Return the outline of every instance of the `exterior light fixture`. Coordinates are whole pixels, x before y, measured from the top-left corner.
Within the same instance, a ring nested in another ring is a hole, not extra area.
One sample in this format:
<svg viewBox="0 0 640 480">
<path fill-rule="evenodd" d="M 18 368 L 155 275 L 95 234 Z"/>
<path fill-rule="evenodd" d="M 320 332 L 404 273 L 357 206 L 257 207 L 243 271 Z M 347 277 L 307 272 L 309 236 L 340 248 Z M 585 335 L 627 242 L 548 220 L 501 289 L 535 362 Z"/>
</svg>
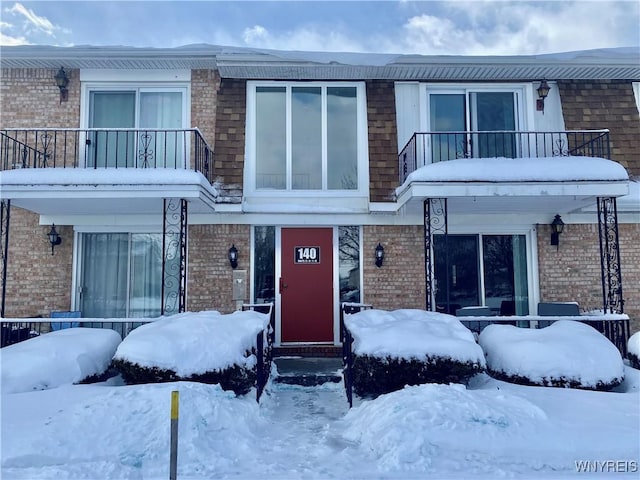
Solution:
<svg viewBox="0 0 640 480">
<path fill-rule="evenodd" d="M 54 77 L 56 84 L 60 91 L 60 103 L 68 101 L 68 91 L 67 87 L 69 82 L 69 78 L 68 77 L 62 66 Z"/>
<path fill-rule="evenodd" d="M 384 248 L 379 242 L 375 249 L 375 263 L 378 268 L 380 268 L 383 264 L 385 254 L 384 253 Z"/>
<path fill-rule="evenodd" d="M 559 236 L 563 233 L 564 225 L 565 225 L 560 216 L 560 215 L 556 214 L 554 219 L 551 225 L 551 232 L 550 245 L 555 245 L 559 250 Z"/>
<path fill-rule="evenodd" d="M 228 257 L 230 264 L 233 269 L 237 268 L 238 264 L 238 251 L 234 244 L 231 247 L 228 252 Z"/>
<path fill-rule="evenodd" d="M 544 114 L 544 102 L 549 93 L 551 88 L 544 78 L 537 89 L 537 92 L 539 97 L 536 103 L 537 111 L 542 111 Z"/>
<path fill-rule="evenodd" d="M 54 247 L 60 245 L 62 240 L 55 228 L 55 224 L 52 224 L 50 232 L 47 235 L 51 246 L 52 256 L 54 253 Z"/>
</svg>

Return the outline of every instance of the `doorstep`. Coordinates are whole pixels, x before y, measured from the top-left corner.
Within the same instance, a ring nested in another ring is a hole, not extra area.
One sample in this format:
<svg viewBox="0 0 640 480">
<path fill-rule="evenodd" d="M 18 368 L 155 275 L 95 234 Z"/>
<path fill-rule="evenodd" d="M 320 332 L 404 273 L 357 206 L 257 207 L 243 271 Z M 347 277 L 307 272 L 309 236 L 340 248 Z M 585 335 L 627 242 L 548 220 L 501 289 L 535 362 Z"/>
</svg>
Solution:
<svg viewBox="0 0 640 480">
<path fill-rule="evenodd" d="M 294 356 L 301 357 L 319 357 L 342 358 L 342 346 L 326 345 L 284 345 L 284 346 L 273 347 L 273 358 L 282 357 L 290 357 Z"/>
<path fill-rule="evenodd" d="M 315 386 L 327 383 L 339 383 L 342 379 L 341 368 L 342 370 L 342 360 L 334 357 L 280 357 L 274 358 L 278 373 L 273 382 L 292 385 L 311 386 Z"/>
</svg>

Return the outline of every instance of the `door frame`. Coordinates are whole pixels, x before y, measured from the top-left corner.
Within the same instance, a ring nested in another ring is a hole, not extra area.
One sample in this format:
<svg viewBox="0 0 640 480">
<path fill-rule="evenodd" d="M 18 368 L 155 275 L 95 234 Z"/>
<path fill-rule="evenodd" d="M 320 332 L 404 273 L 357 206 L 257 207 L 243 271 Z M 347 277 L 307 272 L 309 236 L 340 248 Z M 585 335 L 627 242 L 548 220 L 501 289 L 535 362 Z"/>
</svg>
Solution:
<svg viewBox="0 0 640 480">
<path fill-rule="evenodd" d="M 280 292 L 277 286 L 282 274 L 282 228 L 291 229 L 295 228 L 306 229 L 315 229 L 313 228 L 332 229 L 332 234 L 333 294 L 333 345 L 340 345 L 339 296 L 339 250 L 339 234 L 337 226 L 329 225 L 295 225 L 291 226 L 283 225 L 275 226 L 275 277 L 274 281 L 275 287 L 275 345 L 278 346 L 282 344 L 282 323 L 281 310 L 282 300 Z M 285 345 L 309 345 L 314 344 L 327 345 L 327 342 L 286 342 Z"/>
</svg>

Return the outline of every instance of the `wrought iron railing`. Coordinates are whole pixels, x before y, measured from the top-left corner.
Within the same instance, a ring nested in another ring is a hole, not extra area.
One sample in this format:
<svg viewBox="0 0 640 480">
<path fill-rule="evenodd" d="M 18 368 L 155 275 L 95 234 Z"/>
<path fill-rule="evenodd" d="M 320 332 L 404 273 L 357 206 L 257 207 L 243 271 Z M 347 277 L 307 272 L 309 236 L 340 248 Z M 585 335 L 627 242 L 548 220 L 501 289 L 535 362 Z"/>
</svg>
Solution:
<svg viewBox="0 0 640 480">
<path fill-rule="evenodd" d="M 422 166 L 443 161 L 465 158 L 492 158 L 496 157 L 517 158 L 529 158 L 575 156 L 599 157 L 610 159 L 609 130 L 604 130 L 583 131 L 535 132 L 500 131 L 462 131 L 415 133 L 399 154 L 399 166 L 400 184 L 404 183 L 408 175 Z"/>
<path fill-rule="evenodd" d="M 159 168 L 190 169 L 200 172 L 212 183 L 213 177 L 213 157 L 211 149 L 198 129 L 53 129 L 49 128 L 35 129 L 12 129 L 0 129 L 0 170 L 8 170 L 22 168 Z"/>
<path fill-rule="evenodd" d="M 355 303 L 346 302 L 341 304 L 340 317 L 343 364 L 343 376 L 346 396 L 350 407 L 353 407 L 353 352 L 352 348 L 353 344 L 353 338 L 351 332 L 346 326 L 344 320 L 344 316 L 373 308 L 371 304 Z"/>
<path fill-rule="evenodd" d="M 269 378 L 273 356 L 273 345 L 275 337 L 275 312 L 273 303 L 266 303 L 264 304 L 243 304 L 242 309 L 244 311 L 251 310 L 269 315 L 269 323 L 266 329 L 257 334 L 256 341 L 256 355 L 257 359 L 256 366 L 256 400 L 259 401 Z"/>
</svg>

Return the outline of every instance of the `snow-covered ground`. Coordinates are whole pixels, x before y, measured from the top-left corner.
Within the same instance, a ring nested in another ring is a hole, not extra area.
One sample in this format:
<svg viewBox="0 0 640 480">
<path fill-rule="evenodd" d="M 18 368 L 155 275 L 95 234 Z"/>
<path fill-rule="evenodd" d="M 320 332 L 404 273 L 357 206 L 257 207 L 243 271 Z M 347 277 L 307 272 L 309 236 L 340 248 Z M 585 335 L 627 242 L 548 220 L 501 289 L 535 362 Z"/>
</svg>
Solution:
<svg viewBox="0 0 640 480">
<path fill-rule="evenodd" d="M 258 405 L 253 391 L 241 398 L 216 386 L 188 382 L 130 386 L 122 385 L 118 377 L 103 383 L 91 385 L 65 385 L 47 390 L 2 394 L 1 463 L 3 479 L 79 478 L 90 479 L 152 479 L 169 477 L 170 402 L 172 390 L 180 391 L 178 479 L 230 478 L 235 479 L 365 478 L 370 479 L 459 478 L 545 478 L 574 477 L 579 470 L 620 478 L 637 478 L 640 459 L 640 371 L 625 366 L 625 381 L 612 392 L 601 392 L 513 385 L 478 374 L 468 386 L 431 384 L 411 387 L 370 400 L 355 399 L 354 407 L 349 411 L 342 384 L 327 384 L 317 387 L 301 387 L 271 382 Z"/>
</svg>

